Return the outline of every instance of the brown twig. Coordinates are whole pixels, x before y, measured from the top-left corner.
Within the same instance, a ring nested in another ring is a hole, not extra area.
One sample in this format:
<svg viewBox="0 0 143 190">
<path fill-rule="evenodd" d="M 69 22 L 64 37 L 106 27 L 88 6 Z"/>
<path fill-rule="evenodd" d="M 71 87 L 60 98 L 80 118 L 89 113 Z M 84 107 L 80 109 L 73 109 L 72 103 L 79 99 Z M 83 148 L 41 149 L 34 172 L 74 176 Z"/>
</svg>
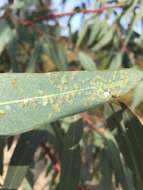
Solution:
<svg viewBox="0 0 143 190">
<path fill-rule="evenodd" d="M 122 46 L 121 51 L 121 52 L 125 53 L 129 53 L 129 51 L 126 43 L 125 42 L 125 36 L 121 31 L 117 23 L 115 23 L 115 31 L 116 31 L 118 35 Z"/>
<path fill-rule="evenodd" d="M 91 116 L 86 113 L 82 113 L 80 114 L 83 120 L 84 121 L 91 127 L 95 130 L 96 130 L 97 133 L 103 136 L 105 131 L 105 129 L 103 128 L 98 128 L 93 121 L 91 117 Z"/>
<path fill-rule="evenodd" d="M 135 62 L 133 55 L 133 53 L 129 50 L 127 46 L 128 46 L 128 45 L 125 40 L 125 35 L 121 32 L 120 28 L 116 22 L 115 24 L 115 30 L 117 33 L 119 37 L 121 43 L 121 47 L 122 46 L 120 51 L 121 53 L 125 53 L 129 56 L 128 57 L 132 64 L 136 63 Z"/>
<path fill-rule="evenodd" d="M 51 150 L 51 148 L 44 144 L 44 143 L 42 144 L 41 145 L 42 149 L 43 148 L 45 152 L 48 156 L 53 164 L 53 167 L 56 173 L 59 173 L 61 170 L 60 163 L 57 159 L 55 155 Z"/>
<path fill-rule="evenodd" d="M 80 186 L 79 185 L 78 190 L 86 190 L 88 189 L 83 186 Z"/>
<path fill-rule="evenodd" d="M 83 10 L 75 11 L 63 13 L 58 13 L 50 14 L 46 16 L 39 16 L 34 19 L 35 20 L 30 20 L 26 19 L 24 20 L 20 19 L 19 18 L 18 23 L 24 26 L 33 26 L 35 23 L 40 22 L 45 20 L 54 19 L 58 19 L 62 17 L 73 16 L 76 14 L 80 13 L 81 14 L 94 14 L 98 13 L 96 14 L 102 13 L 110 9 L 118 8 L 123 7 L 126 5 L 124 4 L 119 3 L 115 5 L 105 5 L 97 9 L 93 9 Z"/>
</svg>

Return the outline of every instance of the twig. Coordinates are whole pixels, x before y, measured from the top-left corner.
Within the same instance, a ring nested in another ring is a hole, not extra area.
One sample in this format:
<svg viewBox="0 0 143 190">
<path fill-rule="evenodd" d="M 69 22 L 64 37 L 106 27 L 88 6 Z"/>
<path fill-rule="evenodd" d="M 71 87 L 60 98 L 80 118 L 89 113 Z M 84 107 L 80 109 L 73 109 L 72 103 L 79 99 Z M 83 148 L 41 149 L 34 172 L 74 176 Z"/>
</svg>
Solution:
<svg viewBox="0 0 143 190">
<path fill-rule="evenodd" d="M 33 26 L 35 23 L 40 22 L 45 20 L 54 19 L 58 19 L 62 17 L 73 16 L 76 14 L 94 14 L 98 13 L 96 14 L 102 13 L 110 9 L 118 8 L 123 7 L 127 4 L 123 4 L 119 3 L 115 5 L 106 5 L 101 7 L 97 9 L 93 9 L 83 10 L 82 9 L 78 11 L 75 11 L 63 13 L 58 13 L 50 14 L 46 16 L 39 16 L 34 19 L 35 20 L 30 20 L 26 19 L 24 20 L 20 19 L 19 18 L 18 23 L 24 26 Z"/>
<path fill-rule="evenodd" d="M 41 146 L 44 150 L 45 152 L 49 157 L 53 164 L 53 167 L 56 173 L 59 173 L 61 169 L 60 164 L 55 155 L 51 150 L 51 148 L 47 146 L 43 143 L 42 145 L 41 143 Z"/>
<path fill-rule="evenodd" d="M 91 116 L 86 113 L 82 113 L 80 114 L 83 120 L 90 126 L 95 130 L 96 130 L 97 133 L 103 136 L 105 131 L 105 129 L 103 128 L 98 128 L 93 121 L 91 117 Z"/>
<path fill-rule="evenodd" d="M 124 38 L 125 40 L 125 37 L 123 33 L 121 31 L 117 23 L 115 25 L 115 31 L 116 31 L 118 35 L 122 46 L 121 51 L 121 52 L 125 53 L 123 52 L 128 53 L 129 53 L 129 51 L 127 47 L 127 43 L 126 45 Z"/>
<path fill-rule="evenodd" d="M 78 190 L 86 190 L 88 189 L 83 186 L 80 186 L 79 185 Z"/>
<path fill-rule="evenodd" d="M 119 37 L 122 47 L 120 51 L 122 53 L 126 53 L 127 54 L 129 59 L 134 66 L 135 61 L 132 53 L 128 48 L 127 45 L 128 47 L 128 45 L 125 40 L 125 35 L 121 32 L 120 28 L 116 22 L 115 25 L 115 30 L 117 33 Z"/>
</svg>

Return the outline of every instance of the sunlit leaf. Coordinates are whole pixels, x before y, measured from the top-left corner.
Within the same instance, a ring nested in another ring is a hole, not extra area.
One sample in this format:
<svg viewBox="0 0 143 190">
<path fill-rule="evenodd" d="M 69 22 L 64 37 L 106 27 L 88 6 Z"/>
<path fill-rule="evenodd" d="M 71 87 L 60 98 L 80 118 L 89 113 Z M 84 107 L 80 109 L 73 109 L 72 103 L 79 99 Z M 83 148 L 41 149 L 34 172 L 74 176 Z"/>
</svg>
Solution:
<svg viewBox="0 0 143 190">
<path fill-rule="evenodd" d="M 110 30 L 108 31 L 107 31 L 103 37 L 99 40 L 100 41 L 96 43 L 92 48 L 93 51 L 97 51 L 104 47 L 105 46 L 112 40 L 113 36 L 113 32 L 114 31 Z"/>
<path fill-rule="evenodd" d="M 17 134 L 28 131 L 34 129 L 39 128 L 41 124 L 48 123 L 56 120 L 62 117 L 78 113 L 87 109 L 106 102 L 110 100 L 114 97 L 120 96 L 125 94 L 131 89 L 137 85 L 142 79 L 143 75 L 142 71 L 129 69 L 117 71 L 88 71 L 66 72 L 58 72 L 46 74 L 4 74 L 0 75 L 0 85 L 1 83 L 0 96 L 1 99 L 0 104 L 0 135 L 12 135 Z"/>
<path fill-rule="evenodd" d="M 85 70 L 90 70 L 88 71 L 92 70 L 90 71 L 96 70 L 96 64 L 89 55 L 82 52 L 79 52 L 78 56 L 81 64 Z"/>
<path fill-rule="evenodd" d="M 132 108 L 133 109 L 135 109 L 143 100 L 143 82 L 141 82 L 135 90 L 133 99 Z"/>
<path fill-rule="evenodd" d="M 123 54 L 122 53 L 118 53 L 118 54 L 114 56 L 111 63 L 109 67 L 110 70 L 115 70 L 121 68 L 122 64 Z"/>
</svg>

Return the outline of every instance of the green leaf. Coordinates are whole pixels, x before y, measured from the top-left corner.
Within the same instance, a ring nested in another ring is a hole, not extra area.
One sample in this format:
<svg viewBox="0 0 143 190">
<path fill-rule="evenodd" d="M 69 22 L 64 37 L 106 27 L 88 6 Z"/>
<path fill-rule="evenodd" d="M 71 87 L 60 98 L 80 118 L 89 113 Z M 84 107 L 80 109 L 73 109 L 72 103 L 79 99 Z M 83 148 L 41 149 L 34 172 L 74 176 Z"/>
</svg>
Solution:
<svg viewBox="0 0 143 190">
<path fill-rule="evenodd" d="M 0 21 L 0 55 L 4 49 L 9 42 L 15 37 L 16 33 L 16 31 L 10 27 L 6 21 Z"/>
<path fill-rule="evenodd" d="M 113 168 L 111 160 L 109 159 L 108 158 L 107 154 L 105 150 L 102 150 L 100 154 L 100 159 L 101 171 L 102 179 L 101 183 L 102 185 L 102 189 L 104 190 L 109 189 L 107 190 L 112 190 L 113 188 L 112 180 Z"/>
<path fill-rule="evenodd" d="M 105 137 L 105 151 L 107 155 L 108 161 L 109 159 L 111 164 L 112 162 L 112 167 L 115 169 L 116 175 L 121 184 L 123 188 L 123 189 L 127 190 L 131 190 L 132 189 L 130 183 L 128 183 L 127 177 L 126 174 L 128 172 L 124 172 L 126 171 L 123 166 L 123 159 L 121 157 L 120 150 L 116 140 L 112 134 L 112 133 L 107 132 L 105 135 L 106 139 Z"/>
<path fill-rule="evenodd" d="M 101 36 L 101 40 L 100 38 L 99 42 L 96 43 L 92 48 L 93 51 L 97 51 L 103 48 L 104 47 L 112 40 L 113 36 L 113 32 L 114 31 L 110 30 L 106 32 L 102 38 Z"/>
<path fill-rule="evenodd" d="M 113 113 L 108 120 L 109 127 L 113 126 L 117 127 L 116 137 L 118 144 L 120 148 L 120 152 L 122 153 L 123 158 L 125 161 L 124 170 L 126 177 L 127 182 L 130 186 L 129 190 L 135 187 L 135 189 L 141 190 L 143 185 L 142 179 L 143 171 L 142 162 L 143 156 L 143 152 L 142 148 L 143 144 L 143 127 L 139 120 L 127 106 L 123 104 L 119 104 L 121 105 L 112 105 L 112 109 Z"/>
<path fill-rule="evenodd" d="M 0 159 L 0 175 L 4 174 L 3 173 L 3 165 L 4 167 L 3 163 L 4 155 L 4 150 L 6 143 L 7 137 L 0 136 L 0 156 L 1 154 Z"/>
<path fill-rule="evenodd" d="M 33 4 L 33 6 L 38 4 L 38 0 L 27 0 L 19 1 L 18 0 L 14 1 L 14 2 L 11 6 L 11 7 L 13 10 L 20 9 L 18 10 L 22 9 L 26 9 L 28 7 L 32 6 Z"/>
<path fill-rule="evenodd" d="M 91 29 L 91 33 L 89 37 L 88 44 L 88 46 L 91 46 L 96 40 L 100 32 L 101 28 L 101 23 L 99 17 L 96 17 L 94 21 L 93 25 Z"/>
<path fill-rule="evenodd" d="M 109 67 L 110 70 L 115 70 L 121 68 L 123 56 L 123 53 L 119 52 L 120 53 L 116 53 L 118 54 L 114 56 Z"/>
<path fill-rule="evenodd" d="M 131 105 L 132 109 L 135 109 L 143 100 L 143 92 L 142 94 L 143 90 L 143 82 L 141 82 L 135 90 L 133 99 L 132 106 Z"/>
<path fill-rule="evenodd" d="M 59 72 L 44 74 L 1 74 L 0 77 L 0 135 L 13 135 L 28 131 L 34 129 L 38 128 L 45 123 L 51 122 L 63 117 L 84 111 L 99 104 L 104 103 L 112 99 L 113 96 L 118 96 L 125 95 L 129 90 L 133 88 L 142 80 L 143 76 L 142 71 L 131 69 L 124 69 L 126 70 L 114 71 L 87 71 L 65 72 Z"/>
<path fill-rule="evenodd" d="M 43 43 L 41 39 L 37 42 L 36 41 L 35 48 L 32 54 L 29 62 L 27 66 L 26 72 L 34 72 L 35 70 L 40 56 L 42 48 L 42 43 Z"/>
<path fill-rule="evenodd" d="M 84 24 L 82 29 L 79 35 L 76 45 L 77 48 L 83 46 L 85 46 L 86 43 L 89 36 L 88 37 L 89 30 L 89 26 L 85 21 L 85 24 Z"/>
<path fill-rule="evenodd" d="M 33 189 L 26 178 L 25 177 L 22 183 L 22 184 L 26 190 L 32 190 Z"/>
<path fill-rule="evenodd" d="M 12 156 L 8 169 L 7 174 L 5 179 L 3 188 L 6 189 L 17 189 L 21 184 L 29 168 L 33 161 L 33 157 L 36 150 L 39 144 L 45 142 L 43 141 L 47 140 L 47 136 L 45 131 L 33 131 L 35 132 L 31 132 L 23 134 L 20 138 Z"/>
<path fill-rule="evenodd" d="M 78 56 L 81 64 L 85 70 L 87 70 L 91 71 L 96 70 L 96 64 L 88 54 L 81 52 L 79 52 Z"/>
<path fill-rule="evenodd" d="M 80 150 L 79 141 L 81 140 L 83 129 L 82 121 L 80 119 L 79 121 L 72 124 L 71 125 L 65 137 L 64 141 L 62 154 L 61 161 L 61 171 L 60 182 L 56 190 L 61 190 L 65 189 L 72 190 L 77 189 L 79 181 L 80 171 L 80 164 L 81 160 L 80 155 Z"/>
<path fill-rule="evenodd" d="M 124 154 L 126 159 L 126 162 L 132 170 L 133 176 L 133 180 L 135 184 L 135 189 L 141 190 L 143 186 L 142 176 L 143 174 L 143 167 L 142 163 L 143 155 L 143 148 L 142 150 L 143 144 L 143 126 L 135 114 L 128 108 L 123 104 L 122 104 L 123 116 L 122 133 L 120 134 L 123 138 L 123 133 L 126 138 L 122 139 L 122 143 L 125 145 L 122 144 L 122 150 L 124 150 Z"/>
<path fill-rule="evenodd" d="M 16 36 L 9 42 L 11 43 L 9 43 L 7 48 L 10 61 L 10 62 L 12 66 L 11 67 L 12 71 L 17 73 L 21 70 L 19 69 L 20 67 L 17 63 L 16 61 L 17 57 L 18 43 L 18 37 Z"/>
<path fill-rule="evenodd" d="M 49 37 L 50 38 L 46 38 L 44 44 L 44 48 L 43 46 L 44 52 L 45 54 L 49 54 L 48 55 L 54 63 L 55 64 L 56 64 L 60 71 L 61 70 L 67 70 L 67 57 L 63 47 L 60 45 L 58 46 L 56 41 Z"/>
</svg>

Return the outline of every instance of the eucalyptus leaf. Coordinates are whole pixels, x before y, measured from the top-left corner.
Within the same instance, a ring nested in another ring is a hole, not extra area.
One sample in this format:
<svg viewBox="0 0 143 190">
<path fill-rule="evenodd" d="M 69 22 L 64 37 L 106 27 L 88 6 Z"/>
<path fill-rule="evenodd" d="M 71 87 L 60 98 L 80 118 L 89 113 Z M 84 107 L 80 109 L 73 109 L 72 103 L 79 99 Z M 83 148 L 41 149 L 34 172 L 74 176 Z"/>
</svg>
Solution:
<svg viewBox="0 0 143 190">
<path fill-rule="evenodd" d="M 142 94 L 143 90 L 143 82 L 141 82 L 136 89 L 134 93 L 133 101 L 132 105 L 132 109 L 135 109 L 143 100 L 143 92 Z"/>
<path fill-rule="evenodd" d="M 61 190 L 65 189 L 72 190 L 77 189 L 79 180 L 81 163 L 80 152 L 80 147 L 79 143 L 81 139 L 83 131 L 83 125 L 81 120 L 78 120 L 80 121 L 71 124 L 68 130 L 64 139 L 62 154 L 61 159 L 61 172 L 60 181 L 58 185 L 56 190 Z"/>
<path fill-rule="evenodd" d="M 110 70 L 113 70 L 121 68 L 123 56 L 123 54 L 124 53 L 120 52 L 118 54 L 114 56 L 111 63 L 109 67 Z"/>
<path fill-rule="evenodd" d="M 108 31 L 104 34 L 104 36 L 99 40 L 100 41 L 96 43 L 92 48 L 93 51 L 97 51 L 101 49 L 105 46 L 112 40 L 113 36 L 113 32 L 114 31 L 110 30 Z"/>
<path fill-rule="evenodd" d="M 21 135 L 17 145 L 12 156 L 8 169 L 7 174 L 5 178 L 3 189 L 17 189 L 21 184 L 27 172 L 33 161 L 33 158 L 36 150 L 39 145 L 47 140 L 47 133 L 44 131 L 35 131 L 33 132 L 25 133 L 22 135 Z"/>
<path fill-rule="evenodd" d="M 81 64 L 85 70 L 90 70 L 88 71 L 92 70 L 91 71 L 98 69 L 96 67 L 96 64 L 88 54 L 81 52 L 79 52 L 78 56 Z"/>
<path fill-rule="evenodd" d="M 40 56 L 42 48 L 42 40 L 40 40 L 35 44 L 35 48 L 32 54 L 28 64 L 27 67 L 26 72 L 34 72 L 36 68 L 36 66 Z"/>
<path fill-rule="evenodd" d="M 125 95 L 129 90 L 133 88 L 142 80 L 143 76 L 143 72 L 138 70 L 132 69 L 125 69 L 118 71 L 89 71 L 59 72 L 44 74 L 34 74 L 30 73 L 24 74 L 0 74 L 0 135 L 13 135 L 18 134 L 34 129 L 38 128 L 45 123 L 52 122 L 66 116 L 81 112 L 86 110 L 90 108 L 113 99 L 114 96 L 118 96 Z"/>
<path fill-rule="evenodd" d="M 89 35 L 88 45 L 89 47 L 92 43 L 93 45 L 93 42 L 95 42 L 100 32 L 101 28 L 101 23 L 99 19 L 99 17 L 96 17 L 93 24 L 90 36 Z"/>
<path fill-rule="evenodd" d="M 13 38 L 14 38 L 16 34 L 16 30 L 11 28 L 6 21 L 0 21 L 0 55 L 8 43 L 10 43 Z"/>
</svg>

